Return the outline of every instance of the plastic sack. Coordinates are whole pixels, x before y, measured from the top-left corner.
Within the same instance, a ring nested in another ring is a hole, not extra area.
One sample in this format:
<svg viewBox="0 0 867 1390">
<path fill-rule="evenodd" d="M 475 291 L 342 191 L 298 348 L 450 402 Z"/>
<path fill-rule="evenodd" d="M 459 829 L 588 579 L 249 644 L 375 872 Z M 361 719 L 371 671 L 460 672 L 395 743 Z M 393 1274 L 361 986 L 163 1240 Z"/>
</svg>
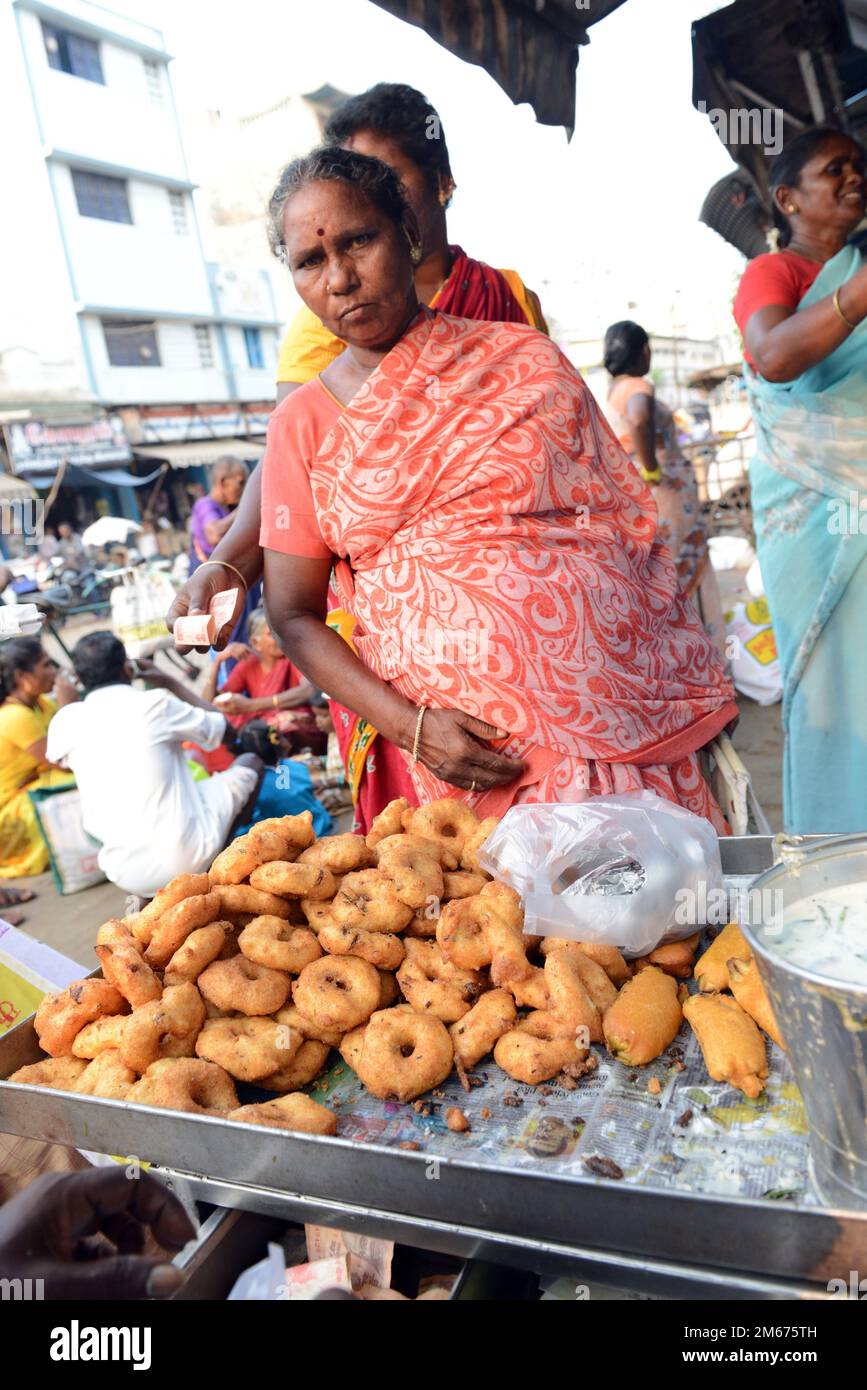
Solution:
<svg viewBox="0 0 867 1390">
<path fill-rule="evenodd" d="M 755 598 L 746 603 L 738 602 L 725 614 L 726 632 L 726 654 L 730 657 L 732 677 L 737 690 L 764 706 L 774 703 L 782 698 L 782 677 L 768 603 L 764 598 Z"/>
<path fill-rule="evenodd" d="M 114 634 L 123 644 L 130 659 L 147 658 L 167 643 L 169 637 L 165 616 L 175 597 L 175 589 L 169 577 L 161 570 L 150 573 L 137 573 L 128 577 L 124 583 L 115 586 L 111 592 L 111 617 Z"/>
<path fill-rule="evenodd" d="M 697 905 L 714 899 L 710 891 L 724 888 L 717 834 L 708 821 L 648 791 L 618 796 L 599 796 L 582 803 L 520 804 L 511 808 L 478 852 L 479 861 L 487 871 L 516 889 L 524 900 L 525 932 L 616 945 L 628 958 L 646 954 L 663 942 L 687 937 L 704 923 L 695 920 Z"/>
<path fill-rule="evenodd" d="M 35 635 L 41 628 L 43 621 L 43 615 L 35 604 L 19 604 L 8 605 L 0 604 L 0 638 Z"/>
<path fill-rule="evenodd" d="M 707 542 L 712 566 L 715 571 L 722 572 L 732 570 L 747 571 L 756 559 L 756 551 L 745 536 L 733 535 L 711 536 Z"/>
<path fill-rule="evenodd" d="M 751 597 L 761 599 L 765 597 L 766 591 L 764 582 L 758 558 L 757 558 L 747 571 L 744 580 L 747 590 Z"/>
<path fill-rule="evenodd" d="M 80 791 L 74 786 L 38 789 L 28 793 L 49 855 L 50 866 L 57 890 L 62 895 L 72 894 L 104 881 L 106 876 L 98 865 L 99 844 L 88 835 L 83 825 Z"/>
</svg>

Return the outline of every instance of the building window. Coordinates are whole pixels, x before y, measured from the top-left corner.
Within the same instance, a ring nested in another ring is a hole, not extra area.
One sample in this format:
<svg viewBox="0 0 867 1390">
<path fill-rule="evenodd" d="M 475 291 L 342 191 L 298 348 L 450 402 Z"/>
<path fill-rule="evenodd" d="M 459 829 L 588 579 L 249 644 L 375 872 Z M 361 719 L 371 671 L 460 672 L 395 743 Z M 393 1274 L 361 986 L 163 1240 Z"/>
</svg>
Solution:
<svg viewBox="0 0 867 1390">
<path fill-rule="evenodd" d="M 142 58 L 147 92 L 152 102 L 158 105 L 162 104 L 164 99 L 164 92 L 162 76 L 162 64 L 156 60 L 147 58 Z"/>
<path fill-rule="evenodd" d="M 128 197 L 127 184 L 124 179 L 73 169 L 72 177 L 79 213 L 83 216 L 122 223 L 131 224 L 132 220 Z"/>
<path fill-rule="evenodd" d="M 261 369 L 265 366 L 261 335 L 261 331 L 257 328 L 243 328 L 248 364 L 252 368 Z"/>
<path fill-rule="evenodd" d="M 153 321 L 143 320 L 103 319 L 102 324 L 109 361 L 112 366 L 157 367 L 161 365 L 156 333 L 156 326 Z"/>
<path fill-rule="evenodd" d="M 214 364 L 213 350 L 210 326 L 206 324 L 198 324 L 194 326 L 194 331 L 199 355 L 200 367 L 205 368 L 213 368 Z"/>
<path fill-rule="evenodd" d="M 186 196 L 182 191 L 174 190 L 169 190 L 168 194 L 174 232 L 179 235 L 187 235 L 189 231 L 187 213 Z"/>
<path fill-rule="evenodd" d="M 49 66 L 56 70 L 104 85 L 105 81 L 103 74 L 98 43 L 74 32 L 43 23 L 43 35 Z"/>
</svg>

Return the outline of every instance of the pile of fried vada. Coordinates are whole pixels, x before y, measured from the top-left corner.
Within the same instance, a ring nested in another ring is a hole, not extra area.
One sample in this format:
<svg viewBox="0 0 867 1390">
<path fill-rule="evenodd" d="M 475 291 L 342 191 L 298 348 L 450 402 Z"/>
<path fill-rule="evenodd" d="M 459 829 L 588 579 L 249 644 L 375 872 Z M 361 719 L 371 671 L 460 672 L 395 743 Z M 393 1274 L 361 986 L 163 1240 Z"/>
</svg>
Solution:
<svg viewBox="0 0 867 1390">
<path fill-rule="evenodd" d="M 629 1067 L 645 1066 L 672 1044 L 686 1015 L 697 1034 L 711 1074 L 757 1095 L 768 1071 L 757 1023 L 772 1016 L 745 941 L 720 937 L 695 967 L 703 994 L 688 1000 L 684 980 L 692 973 L 698 937 L 665 946 L 630 964 L 613 946 L 524 935 L 520 897 L 481 869 L 477 853 L 496 825 L 451 798 L 414 808 L 401 798 L 384 808 L 366 837 L 348 833 L 315 839 L 310 812 L 262 821 L 219 854 L 207 874 L 179 875 L 138 913 L 100 926 L 95 947 L 103 972 L 42 999 L 34 1023 L 45 1058 L 14 1073 L 9 1080 L 287 1130 L 333 1135 L 337 1116 L 305 1093 L 337 1049 L 371 1094 L 384 1100 L 412 1101 L 456 1074 L 469 1090 L 472 1070 L 489 1054 L 510 1078 L 529 1085 L 558 1080 L 571 1088 L 597 1064 L 590 1045 L 600 1043 Z M 236 1083 L 250 1084 L 275 1098 L 241 1105 Z"/>
</svg>

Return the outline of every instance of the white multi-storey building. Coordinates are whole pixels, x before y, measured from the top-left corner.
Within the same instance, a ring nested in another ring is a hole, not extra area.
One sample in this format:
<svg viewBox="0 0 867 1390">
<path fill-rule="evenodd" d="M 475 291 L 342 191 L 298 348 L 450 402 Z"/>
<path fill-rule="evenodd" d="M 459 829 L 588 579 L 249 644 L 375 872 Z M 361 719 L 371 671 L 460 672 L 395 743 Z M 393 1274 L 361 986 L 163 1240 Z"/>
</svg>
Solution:
<svg viewBox="0 0 867 1390">
<path fill-rule="evenodd" d="M 254 112 L 233 110 L 229 93 L 221 109 L 190 113 L 184 133 L 199 178 L 203 239 L 212 259 L 266 271 L 269 276 L 280 318 L 289 323 L 301 306 L 287 268 L 273 259 L 267 245 L 263 214 L 280 171 L 288 161 L 302 155 L 321 142 L 328 117 L 347 99 L 347 94 L 327 84 L 312 93 L 291 93 Z"/>
<path fill-rule="evenodd" d="M 262 434 L 268 403 L 272 401 L 279 327 L 269 275 L 206 262 L 171 85 L 168 55 L 160 31 L 84 0 L 2 0 L 0 21 L 0 178 L 8 199 L 0 228 L 0 423 L 5 421 L 8 462 L 13 470 L 38 474 L 41 444 L 56 470 L 61 426 L 109 415 L 133 448 L 141 442 L 154 459 L 164 437 L 169 462 L 202 465 L 222 451 L 255 454 L 249 436 Z M 70 461 L 94 465 L 131 459 L 130 449 L 120 445 L 111 459 L 70 455 Z M 132 492 L 121 498 L 108 497 L 130 510 Z M 197 437 L 213 444 L 190 449 Z M 159 421 L 171 421 L 161 436 Z"/>
</svg>

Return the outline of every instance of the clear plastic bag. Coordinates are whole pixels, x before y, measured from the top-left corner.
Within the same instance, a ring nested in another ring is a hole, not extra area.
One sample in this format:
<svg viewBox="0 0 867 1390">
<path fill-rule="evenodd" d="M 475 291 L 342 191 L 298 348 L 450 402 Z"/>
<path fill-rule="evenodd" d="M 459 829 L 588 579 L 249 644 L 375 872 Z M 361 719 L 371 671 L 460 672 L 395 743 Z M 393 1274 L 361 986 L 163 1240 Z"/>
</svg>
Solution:
<svg viewBox="0 0 867 1390">
<path fill-rule="evenodd" d="M 710 892 L 724 888 L 717 834 L 707 821 L 649 791 L 623 795 L 597 797 L 581 803 L 521 804 L 511 808 L 477 854 L 485 870 L 516 889 L 524 900 L 526 933 L 613 944 L 629 958 L 646 954 L 662 942 L 684 938 L 704 924 L 697 917 L 701 904 L 714 900 Z"/>
</svg>

